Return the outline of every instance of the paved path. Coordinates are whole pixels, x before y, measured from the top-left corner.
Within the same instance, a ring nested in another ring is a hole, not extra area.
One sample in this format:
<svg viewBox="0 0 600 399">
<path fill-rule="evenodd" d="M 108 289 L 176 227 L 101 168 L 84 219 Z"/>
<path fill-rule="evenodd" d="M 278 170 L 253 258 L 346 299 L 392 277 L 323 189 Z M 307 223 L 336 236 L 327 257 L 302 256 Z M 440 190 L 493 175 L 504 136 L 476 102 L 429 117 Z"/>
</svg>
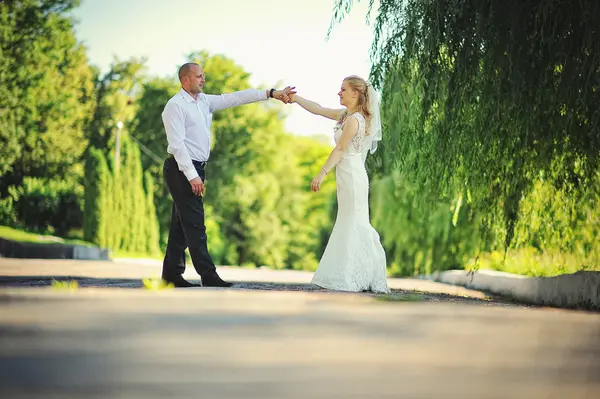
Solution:
<svg viewBox="0 0 600 399">
<path fill-rule="evenodd" d="M 222 268 L 223 277 L 237 282 L 232 289 L 207 288 L 153 291 L 140 289 L 140 278 L 155 276 L 159 270 L 153 265 L 118 264 L 101 262 L 29 261 L 0 259 L 0 398 L 250 398 L 529 398 L 600 398 L 600 313 L 528 307 L 488 300 L 476 291 L 442 292 L 452 287 L 411 280 L 391 280 L 395 301 L 382 301 L 380 296 L 311 290 L 304 273 Z M 79 280 L 84 288 L 71 291 L 46 287 L 53 277 Z M 413 288 L 427 292 L 414 301 Z"/>
<path fill-rule="evenodd" d="M 116 262 L 92 261 L 11 259 L 0 258 L 0 286 L 48 286 L 54 281 L 76 280 L 81 287 L 143 288 L 142 278 L 159 278 L 161 269 L 161 262 L 149 260 L 123 260 Z M 219 273 L 222 278 L 235 284 L 231 289 L 236 290 L 242 289 L 288 291 L 326 291 L 310 284 L 312 273 L 303 271 L 285 270 L 274 270 L 266 268 L 250 269 L 231 267 L 218 267 Z M 510 305 L 492 298 L 479 291 L 444 284 L 426 280 L 389 278 L 388 282 L 392 292 L 391 298 L 401 299 L 408 294 L 414 299 L 414 291 L 421 293 L 419 299 L 435 301 L 473 301 L 488 305 L 496 305 L 503 306 Z M 188 268 L 184 275 L 189 281 L 200 283 L 199 277 L 192 268 Z M 373 296 L 373 294 L 366 293 L 361 295 Z"/>
</svg>

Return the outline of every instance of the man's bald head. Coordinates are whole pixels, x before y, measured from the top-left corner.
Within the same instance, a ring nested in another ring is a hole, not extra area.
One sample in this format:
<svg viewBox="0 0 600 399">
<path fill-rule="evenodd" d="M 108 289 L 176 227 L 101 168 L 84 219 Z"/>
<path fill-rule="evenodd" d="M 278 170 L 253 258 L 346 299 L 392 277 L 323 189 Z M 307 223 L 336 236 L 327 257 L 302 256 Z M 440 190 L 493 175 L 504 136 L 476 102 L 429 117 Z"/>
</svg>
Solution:
<svg viewBox="0 0 600 399">
<path fill-rule="evenodd" d="M 193 69 L 195 69 L 195 67 L 200 67 L 200 65 L 199 64 L 190 62 L 191 63 L 186 63 L 181 66 L 179 70 L 178 75 L 180 82 L 182 81 L 183 77 L 188 76 L 192 70 Z"/>
<path fill-rule="evenodd" d="M 195 63 L 184 63 L 180 68 L 178 73 L 182 88 L 193 96 L 195 97 L 198 94 L 202 92 L 205 81 L 205 77 L 204 72 L 202 68 L 199 64 Z"/>
</svg>

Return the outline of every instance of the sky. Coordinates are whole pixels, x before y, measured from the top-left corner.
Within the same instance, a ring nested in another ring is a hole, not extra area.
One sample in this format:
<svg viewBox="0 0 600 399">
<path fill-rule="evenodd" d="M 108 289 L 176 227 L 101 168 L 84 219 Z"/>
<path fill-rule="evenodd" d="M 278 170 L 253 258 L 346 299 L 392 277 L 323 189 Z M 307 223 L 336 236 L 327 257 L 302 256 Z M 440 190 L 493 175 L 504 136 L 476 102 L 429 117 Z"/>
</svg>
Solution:
<svg viewBox="0 0 600 399">
<path fill-rule="evenodd" d="M 252 75 L 250 82 L 256 86 L 272 87 L 277 84 L 295 86 L 300 95 L 328 107 L 339 107 L 338 92 L 343 78 L 354 73 L 367 79 L 370 71 L 369 51 L 373 40 L 372 27 L 366 21 L 368 1 L 355 2 L 352 12 L 339 24 L 335 26 L 328 41 L 326 36 L 333 14 L 334 0 L 82 0 L 81 5 L 71 13 L 76 19 L 76 38 L 86 46 L 90 62 L 106 72 L 113 58 L 147 57 L 146 65 L 148 73 L 155 76 L 175 76 L 179 66 L 186 61 L 185 55 L 193 51 L 203 50 L 224 55 L 232 59 Z M 297 105 L 289 105 L 289 113 L 285 125 L 288 132 L 300 135 L 328 134 L 332 132 L 333 122 L 305 111 Z M 205 71 L 209 80 L 211 71 Z"/>
</svg>

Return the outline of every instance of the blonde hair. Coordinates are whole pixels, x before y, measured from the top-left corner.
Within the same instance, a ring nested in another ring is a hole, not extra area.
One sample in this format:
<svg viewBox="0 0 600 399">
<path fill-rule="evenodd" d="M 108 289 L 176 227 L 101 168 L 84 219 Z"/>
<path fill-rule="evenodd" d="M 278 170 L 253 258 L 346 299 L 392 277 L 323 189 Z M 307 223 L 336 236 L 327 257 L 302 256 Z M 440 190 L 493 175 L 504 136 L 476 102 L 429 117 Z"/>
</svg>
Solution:
<svg viewBox="0 0 600 399">
<path fill-rule="evenodd" d="M 356 75 L 352 75 L 347 77 L 343 81 L 348 83 L 349 86 L 359 94 L 357 102 L 357 107 L 358 111 L 364 115 L 366 122 L 366 127 L 365 134 L 368 135 L 371 133 L 369 128 L 372 115 L 369 109 L 369 102 L 370 100 L 368 91 L 369 83 L 362 78 Z M 338 123 L 341 124 L 348 114 L 346 109 L 340 116 Z"/>
</svg>

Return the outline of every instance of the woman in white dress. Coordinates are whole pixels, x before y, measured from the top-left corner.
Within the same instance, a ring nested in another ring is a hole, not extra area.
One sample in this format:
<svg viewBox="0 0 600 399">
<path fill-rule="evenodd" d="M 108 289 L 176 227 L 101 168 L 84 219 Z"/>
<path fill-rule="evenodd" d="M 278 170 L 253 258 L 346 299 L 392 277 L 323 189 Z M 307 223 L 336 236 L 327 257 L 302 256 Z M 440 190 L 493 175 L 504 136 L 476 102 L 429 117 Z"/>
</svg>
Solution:
<svg viewBox="0 0 600 399">
<path fill-rule="evenodd" d="M 327 174 L 335 167 L 337 187 L 338 212 L 334 226 L 325 250 L 311 283 L 326 289 L 355 292 L 368 291 L 380 293 L 388 293 L 386 273 L 386 256 L 378 234 L 370 223 L 368 198 L 369 194 L 369 183 L 365 165 L 367 153 L 375 151 L 381 138 L 381 126 L 377 94 L 370 84 L 358 76 L 349 76 L 343 80 L 339 96 L 343 109 L 330 109 L 297 95 L 291 95 L 290 100 L 310 112 L 336 121 L 334 137 L 336 145 L 325 163 L 311 184 L 312 191 L 318 191 Z"/>
</svg>

